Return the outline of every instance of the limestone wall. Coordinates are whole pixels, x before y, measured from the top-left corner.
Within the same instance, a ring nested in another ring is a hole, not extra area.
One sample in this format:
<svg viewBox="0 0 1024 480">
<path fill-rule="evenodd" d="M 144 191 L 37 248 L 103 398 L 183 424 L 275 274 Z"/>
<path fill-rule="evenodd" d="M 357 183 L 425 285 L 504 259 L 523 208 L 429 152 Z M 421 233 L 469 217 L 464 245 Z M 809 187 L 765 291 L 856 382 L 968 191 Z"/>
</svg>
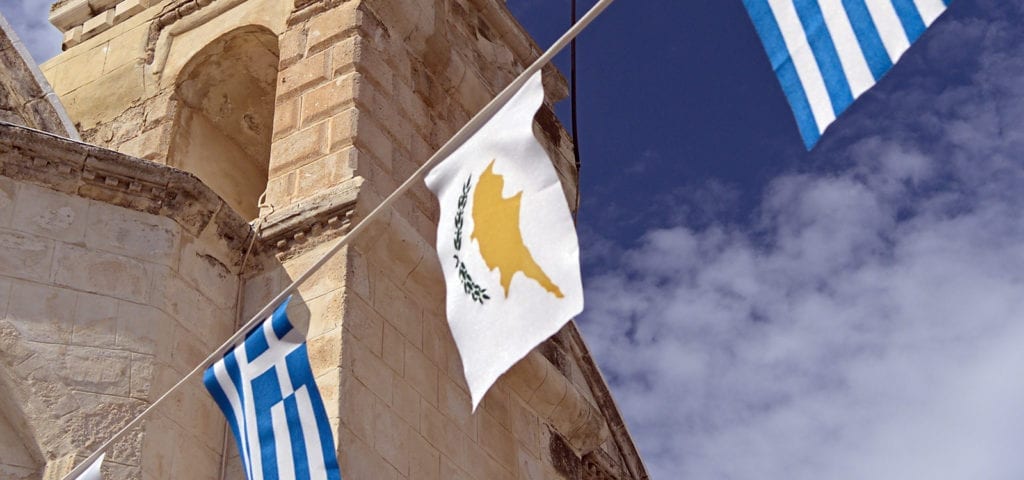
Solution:
<svg viewBox="0 0 1024 480">
<path fill-rule="evenodd" d="M 56 95 L 32 59 L 29 53 L 5 18 L 0 13 L 0 121 L 16 124 L 73 138 L 78 140 L 78 132 L 68 117 Z"/>
<path fill-rule="evenodd" d="M 206 284 L 241 289 L 245 319 L 304 271 L 426 159 L 540 52 L 500 1 L 477 0 L 162 0 L 117 18 L 101 29 L 98 22 L 110 17 L 85 0 L 60 1 L 55 16 L 66 20 L 68 50 L 43 67 L 89 141 L 157 162 L 132 164 L 178 179 L 182 174 L 155 164 L 175 161 L 177 144 L 197 139 L 182 128 L 183 88 L 196 55 L 240 28 L 276 34 L 278 62 L 266 161 L 267 207 L 262 212 L 256 254 L 235 284 L 234 275 L 247 226 L 207 189 L 188 187 L 192 202 L 149 205 L 140 200 L 104 200 L 181 226 L 177 263 L 166 264 L 109 251 L 145 265 L 159 286 L 147 292 L 179 290 L 181 283 L 215 301 Z M 418 185 L 353 245 L 344 250 L 298 290 L 289 313 L 300 328 L 308 330 L 311 359 L 334 429 L 345 479 L 645 479 L 646 473 L 605 385 L 573 325 L 526 358 L 498 383 L 472 416 L 462 367 L 444 316 L 444 282 L 433 245 L 439 206 L 423 184 Z M 204 417 L 206 430 L 188 434 L 186 412 L 214 407 L 197 380 L 152 423 L 168 435 L 145 435 L 140 462 L 119 453 L 117 463 L 142 466 L 142 478 L 211 478 L 222 454 L 209 441 L 223 430 L 223 421 Z M 576 179 L 569 140 L 549 105 L 566 94 L 564 82 L 553 69 L 545 77 L 549 101 L 537 118 L 536 132 L 554 160 L 570 204 L 575 205 Z M 182 344 L 177 333 L 201 331 L 207 342 L 224 337 L 235 318 L 231 306 L 216 305 L 221 319 L 191 329 L 182 315 L 157 299 L 144 304 L 168 316 L 175 326 L 160 347 L 187 353 L 206 346 Z M 209 247 L 199 258 L 217 261 L 189 270 L 185 244 Z M 89 199 L 104 177 L 98 175 L 70 193 Z M 228 478 L 243 478 L 233 444 L 228 451 Z M 59 174 L 49 173 L 33 181 L 60 185 Z M 211 177 L 202 179 L 224 197 L 226 191 Z M 175 208 L 203 210 L 205 216 L 179 214 Z M 85 453 L 83 443 L 61 450 Z M 169 384 L 154 382 L 151 391 L 163 391 Z M 99 242 L 76 247 L 102 249 Z M 202 168 L 181 165 L 202 176 Z"/>
<path fill-rule="evenodd" d="M 25 478 L 59 478 L 78 455 L 79 460 L 179 379 L 233 331 L 237 281 L 233 271 L 248 227 L 192 176 L 118 154 L 15 127 L 0 125 L 0 332 L 0 421 L 0 459 L 0 476 L 23 474 Z M 220 416 L 197 380 L 191 383 L 158 415 L 113 448 L 105 468 L 109 479 L 146 478 L 216 478 L 224 427 Z M 22 441 L 23 453 L 13 449 L 12 431 Z"/>
<path fill-rule="evenodd" d="M 473 416 L 459 358 L 444 316 L 444 284 L 433 244 L 438 213 L 437 201 L 421 183 L 358 240 L 316 285 L 300 290 L 314 323 L 309 332 L 318 346 L 322 390 L 337 390 L 337 411 L 332 408 L 343 471 L 349 478 L 506 479 L 646 478 L 643 468 L 592 363 L 583 369 L 577 364 L 587 351 L 572 326 L 561 341 L 532 354 L 497 384 Z M 281 59 L 268 197 L 284 217 L 316 214 L 325 197 L 355 195 L 354 203 L 325 207 L 317 225 L 269 232 L 266 239 L 291 275 L 323 254 L 327 239 L 337 236 L 329 220 L 335 217 L 342 232 L 348 222 L 357 222 L 421 164 L 539 52 L 501 3 L 480 1 L 368 1 L 307 2 L 290 16 L 288 29 L 281 37 Z M 547 106 L 539 116 L 537 133 L 553 155 L 571 205 L 575 203 L 575 169 L 565 132 Z M 548 75 L 549 93 L 556 99 L 566 91 L 559 75 Z M 254 277 L 252 285 L 282 285 L 286 278 Z M 246 301 L 264 297 L 272 288 L 247 289 Z"/>
</svg>

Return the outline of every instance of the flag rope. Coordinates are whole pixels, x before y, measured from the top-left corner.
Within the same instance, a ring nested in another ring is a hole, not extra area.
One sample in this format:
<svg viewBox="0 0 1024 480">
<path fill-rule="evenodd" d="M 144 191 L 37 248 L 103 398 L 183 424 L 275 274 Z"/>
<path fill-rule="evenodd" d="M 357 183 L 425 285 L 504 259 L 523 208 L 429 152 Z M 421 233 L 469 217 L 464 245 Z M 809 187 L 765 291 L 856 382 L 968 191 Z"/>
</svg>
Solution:
<svg viewBox="0 0 1024 480">
<path fill-rule="evenodd" d="M 600 0 L 575 24 L 547 50 L 471 119 L 404 182 L 358 223 L 315 263 L 276 296 L 218 348 L 125 426 L 111 437 L 68 474 L 62 480 L 74 480 L 86 470 L 105 451 L 149 414 L 167 398 L 198 373 L 206 369 L 210 363 L 220 357 L 258 323 L 267 317 L 280 302 L 284 300 L 354 238 L 364 231 L 371 222 L 405 193 L 431 169 L 453 153 L 507 103 L 532 76 L 546 65 L 602 13 L 615 0 Z"/>
</svg>

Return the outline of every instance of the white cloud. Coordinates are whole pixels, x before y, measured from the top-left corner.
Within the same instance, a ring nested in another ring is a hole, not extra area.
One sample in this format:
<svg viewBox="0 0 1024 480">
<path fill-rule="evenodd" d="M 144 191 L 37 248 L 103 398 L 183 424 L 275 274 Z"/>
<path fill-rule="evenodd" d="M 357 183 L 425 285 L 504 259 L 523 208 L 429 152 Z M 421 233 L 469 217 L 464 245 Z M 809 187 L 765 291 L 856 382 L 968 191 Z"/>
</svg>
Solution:
<svg viewBox="0 0 1024 480">
<path fill-rule="evenodd" d="M 60 52 L 61 46 L 61 33 L 48 22 L 49 7 L 52 2 L 47 0 L 3 0 L 0 4 L 0 11 L 12 26 L 37 62 L 42 63 Z"/>
<path fill-rule="evenodd" d="M 834 171 L 786 175 L 772 181 L 753 225 L 715 224 L 700 229 L 685 225 L 649 231 L 640 247 L 622 253 L 618 266 L 588 280 L 588 307 L 580 323 L 602 364 L 654 478 L 888 480 L 1007 480 L 1024 478 L 1024 318 L 1024 79 L 1024 13 L 1020 4 L 978 0 L 990 18 L 941 21 L 924 56 L 935 73 L 964 78 L 957 86 L 944 85 L 923 74 L 875 94 L 889 96 L 864 107 L 860 117 L 839 126 L 864 138 L 852 145 L 833 145 L 823 153 L 837 156 L 846 166 Z"/>
</svg>

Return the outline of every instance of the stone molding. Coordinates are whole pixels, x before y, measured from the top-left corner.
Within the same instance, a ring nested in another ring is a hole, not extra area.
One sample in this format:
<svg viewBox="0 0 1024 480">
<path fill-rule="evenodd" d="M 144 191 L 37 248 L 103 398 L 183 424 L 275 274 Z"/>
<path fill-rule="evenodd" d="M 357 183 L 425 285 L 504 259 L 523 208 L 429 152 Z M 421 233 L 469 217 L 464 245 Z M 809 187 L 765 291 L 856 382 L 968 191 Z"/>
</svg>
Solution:
<svg viewBox="0 0 1024 480">
<path fill-rule="evenodd" d="M 310 198 L 295 203 L 280 211 L 273 211 L 264 218 L 263 222 L 266 226 L 261 232 L 259 243 L 260 249 L 274 251 L 279 255 L 292 256 L 348 232 L 350 228 L 357 203 L 357 195 L 364 182 L 362 178 L 356 177 Z"/>
<path fill-rule="evenodd" d="M 204 11 L 205 15 L 195 23 L 186 26 L 178 31 L 170 31 L 169 37 L 194 28 L 230 9 L 244 2 L 245 0 L 179 0 L 167 6 L 163 10 L 150 24 L 146 42 L 146 63 L 153 66 L 158 57 L 158 50 L 164 51 L 159 57 L 165 57 L 170 47 L 170 37 L 162 43 L 160 40 L 166 30 L 178 22 L 187 18 L 212 4 L 214 8 L 208 11 Z M 159 72 L 162 68 L 165 58 L 159 58 L 160 62 L 153 71 Z"/>
<path fill-rule="evenodd" d="M 646 480 L 650 478 L 642 459 L 634 443 L 619 409 L 597 364 L 585 342 L 574 320 L 556 336 L 567 340 L 572 354 L 576 360 L 606 422 L 613 440 L 621 453 L 629 474 L 628 478 L 636 480 Z M 594 477 L 598 479 L 603 477 Z"/>
<path fill-rule="evenodd" d="M 564 376 L 552 363 L 535 349 L 508 371 L 506 377 L 512 391 L 522 399 L 542 420 L 561 434 L 576 452 L 587 453 L 597 449 L 608 438 L 609 432 L 597 407 L 587 400 L 586 394 Z"/>
<path fill-rule="evenodd" d="M 5 91 L 3 97 L 7 101 L 0 101 L 0 111 L 13 106 L 15 116 L 20 118 L 25 125 L 78 140 L 80 136 L 74 124 L 68 116 L 59 98 L 16 33 L 4 17 L 0 13 L 0 89 Z"/>
<path fill-rule="evenodd" d="M 582 471 L 582 480 L 623 480 L 623 476 L 620 470 L 612 459 L 604 452 L 600 450 L 596 450 L 583 456 L 582 461 L 583 466 Z"/>
<path fill-rule="evenodd" d="M 252 234 L 252 227 L 194 175 L 160 164 L 136 158 L 99 147 L 74 141 L 51 134 L 7 123 L 0 123 L 0 171 L 0 175 L 28 182 L 61 192 L 103 202 L 141 212 L 169 217 L 191 234 L 198 235 L 209 227 L 234 251 L 240 252 Z"/>
<path fill-rule="evenodd" d="M 158 0 L 71 0 L 54 4 L 48 20 L 64 34 L 64 48 L 70 48 L 109 29 L 114 26 L 121 23 L 155 4 Z"/>
</svg>

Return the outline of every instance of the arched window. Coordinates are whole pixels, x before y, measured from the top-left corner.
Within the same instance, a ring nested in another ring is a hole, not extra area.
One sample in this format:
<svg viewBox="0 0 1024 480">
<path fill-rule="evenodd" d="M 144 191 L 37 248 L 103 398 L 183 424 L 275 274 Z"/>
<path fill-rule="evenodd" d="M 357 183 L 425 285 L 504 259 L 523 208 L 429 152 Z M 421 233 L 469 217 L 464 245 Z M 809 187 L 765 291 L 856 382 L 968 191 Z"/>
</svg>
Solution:
<svg viewBox="0 0 1024 480">
<path fill-rule="evenodd" d="M 220 37 L 195 54 L 178 76 L 174 93 L 178 104 L 168 161 L 170 165 L 195 174 L 217 193 L 244 218 L 251 219 L 258 215 L 258 199 L 267 185 L 279 53 L 277 36 L 265 28 L 249 26 L 234 30 Z"/>
</svg>

